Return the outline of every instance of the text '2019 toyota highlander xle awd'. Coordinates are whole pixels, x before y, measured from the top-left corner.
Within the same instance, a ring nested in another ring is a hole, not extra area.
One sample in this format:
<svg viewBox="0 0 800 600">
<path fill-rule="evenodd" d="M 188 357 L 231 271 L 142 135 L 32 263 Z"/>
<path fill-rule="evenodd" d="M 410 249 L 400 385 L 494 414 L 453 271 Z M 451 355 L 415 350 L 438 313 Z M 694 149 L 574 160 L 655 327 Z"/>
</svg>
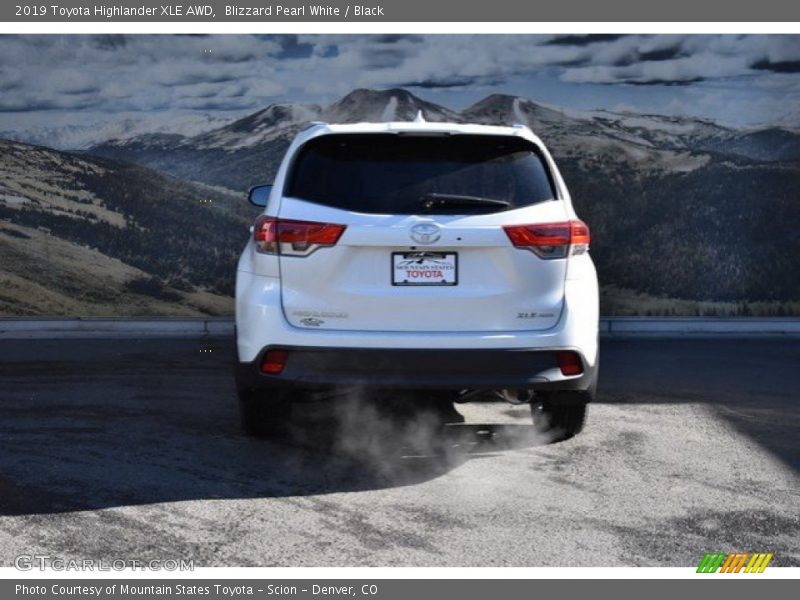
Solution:
<svg viewBox="0 0 800 600">
<path fill-rule="evenodd" d="M 238 264 L 236 288 L 237 385 L 244 427 L 251 433 L 263 432 L 262 423 L 281 414 L 279 408 L 306 390 L 355 385 L 422 390 L 451 390 L 463 399 L 482 390 L 495 390 L 511 401 L 530 401 L 534 426 L 562 440 L 581 430 L 587 405 L 595 393 L 598 363 L 598 289 L 595 269 L 588 253 L 589 228 L 575 215 L 567 188 L 548 150 L 528 128 L 426 122 L 420 118 L 413 122 L 334 125 L 318 123 L 299 133 L 289 148 L 272 186 L 257 186 L 250 191 L 251 202 L 264 208 Z"/>
</svg>

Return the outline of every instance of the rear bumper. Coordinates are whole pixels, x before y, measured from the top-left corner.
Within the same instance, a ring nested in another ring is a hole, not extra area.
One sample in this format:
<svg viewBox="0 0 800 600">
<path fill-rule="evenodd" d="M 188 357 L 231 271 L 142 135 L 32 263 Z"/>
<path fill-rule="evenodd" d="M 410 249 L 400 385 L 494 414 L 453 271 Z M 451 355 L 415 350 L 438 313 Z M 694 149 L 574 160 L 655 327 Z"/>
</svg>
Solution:
<svg viewBox="0 0 800 600">
<path fill-rule="evenodd" d="M 237 349 L 239 362 L 246 363 L 256 361 L 266 346 L 283 347 L 355 349 L 419 349 L 508 351 L 515 350 L 524 351 L 566 349 L 577 349 L 589 366 L 595 363 L 599 319 L 597 282 L 592 264 L 587 257 L 583 266 L 588 273 L 577 272 L 574 279 L 568 277 L 565 283 L 563 307 L 561 317 L 556 326 L 546 330 L 512 331 L 413 332 L 304 329 L 294 327 L 285 320 L 281 301 L 280 282 L 278 278 L 258 275 L 242 270 L 237 272 L 236 302 Z M 570 273 L 579 265 L 569 264 Z"/>
<path fill-rule="evenodd" d="M 237 346 L 238 357 L 237 380 L 240 388 L 275 388 L 297 386 L 363 385 L 388 388 L 425 389 L 494 389 L 519 387 L 543 390 L 576 390 L 594 393 L 598 361 L 598 292 L 596 275 L 590 259 L 586 255 L 582 261 L 570 261 L 564 289 L 564 304 L 559 322 L 548 330 L 491 332 L 397 332 L 299 329 L 290 325 L 283 315 L 279 279 L 239 270 L 237 276 L 236 306 Z M 285 369 L 279 376 L 260 373 L 261 356 L 270 348 L 286 349 L 291 352 Z M 575 351 L 581 356 L 584 372 L 580 376 L 564 377 L 557 367 L 555 353 L 562 350 Z"/>
<path fill-rule="evenodd" d="M 261 357 L 272 347 L 264 348 L 255 361 L 237 363 L 237 386 L 241 389 L 271 389 L 293 387 L 321 387 L 351 385 L 362 385 L 381 388 L 416 389 L 481 389 L 526 388 L 537 390 L 561 390 L 590 391 L 593 395 L 597 374 L 597 361 L 590 365 L 583 357 L 583 374 L 575 376 L 564 376 L 558 368 L 555 350 L 513 349 L 466 350 L 462 349 L 400 349 L 292 347 L 280 346 L 290 352 L 285 367 L 281 375 L 271 375 L 260 372 Z"/>
</svg>

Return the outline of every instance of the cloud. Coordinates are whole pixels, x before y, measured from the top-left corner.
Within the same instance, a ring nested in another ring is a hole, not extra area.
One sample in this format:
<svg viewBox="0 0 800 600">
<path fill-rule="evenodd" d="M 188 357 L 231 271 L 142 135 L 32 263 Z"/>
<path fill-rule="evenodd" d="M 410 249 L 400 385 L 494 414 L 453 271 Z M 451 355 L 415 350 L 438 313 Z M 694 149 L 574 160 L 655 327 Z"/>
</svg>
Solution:
<svg viewBox="0 0 800 600">
<path fill-rule="evenodd" d="M 788 72 L 796 67 L 792 61 L 800 51 L 800 36 L 668 35 L 604 35 L 533 36 L 324 36 L 304 36 L 304 42 L 315 45 L 314 57 L 321 58 L 320 49 L 335 47 L 339 51 L 328 60 L 317 59 L 316 66 L 324 65 L 341 80 L 346 77 L 359 86 L 374 87 L 418 84 L 423 88 L 444 87 L 481 87 L 507 81 L 515 77 L 532 77 L 545 71 L 567 83 L 624 84 L 643 86 L 687 85 L 736 77 L 749 77 L 760 71 Z"/>
<path fill-rule="evenodd" d="M 761 59 L 752 65 L 753 69 L 771 71 L 777 73 L 800 73 L 800 60 L 791 60 L 777 61 L 773 62 L 768 59 Z"/>
<path fill-rule="evenodd" d="M 706 53 L 688 57 L 656 61 L 642 61 L 625 64 L 620 66 L 599 64 L 569 69 L 562 75 L 562 80 L 575 83 L 651 85 L 684 85 L 710 79 L 717 79 L 745 74 L 748 70 L 741 57 L 727 57 Z"/>
<path fill-rule="evenodd" d="M 424 36 L 416 34 L 380 34 L 373 38 L 375 43 L 382 44 L 395 44 L 402 41 L 407 41 L 413 43 L 423 43 L 425 39 Z"/>
<path fill-rule="evenodd" d="M 785 104 L 800 100 L 800 35 L 467 35 L 322 35 L 64 35 L 0 36 L 0 111 L 91 111 L 95 113 L 147 113 L 164 110 L 204 110 L 239 111 L 258 110 L 270 102 L 284 100 L 328 102 L 357 87 L 384 88 L 402 86 L 439 93 L 479 95 L 505 89 L 513 82 L 550 81 L 572 90 L 595 90 L 601 86 L 617 89 L 662 90 L 747 86 L 751 93 L 784 98 Z"/>
<path fill-rule="evenodd" d="M 469 88 L 478 85 L 482 86 L 502 83 L 502 81 L 488 78 L 462 77 L 434 77 L 424 80 L 400 82 L 396 87 L 405 88 L 438 89 Z"/>
<path fill-rule="evenodd" d="M 407 57 L 407 53 L 403 49 L 397 48 L 376 48 L 364 56 L 364 67 L 371 69 L 381 69 L 397 67 L 403 64 Z"/>
<path fill-rule="evenodd" d="M 280 60 L 308 58 L 314 53 L 314 45 L 309 43 L 300 42 L 297 35 L 282 35 L 277 37 L 271 36 L 276 41 L 280 44 L 281 50 L 276 56 L 276 59 Z"/>
<path fill-rule="evenodd" d="M 673 46 L 673 47 L 654 50 L 639 53 L 638 59 L 645 62 L 650 61 L 660 61 L 676 59 L 681 57 L 682 53 L 679 46 Z"/>
<path fill-rule="evenodd" d="M 588 34 L 586 35 L 570 35 L 556 36 L 544 43 L 551 45 L 583 46 L 601 42 L 608 42 L 615 41 L 623 37 L 622 35 L 614 34 Z"/>
<path fill-rule="evenodd" d="M 99 50 L 114 51 L 125 47 L 127 43 L 127 38 L 123 35 L 114 34 L 112 35 L 100 35 L 92 36 L 91 43 Z"/>
</svg>

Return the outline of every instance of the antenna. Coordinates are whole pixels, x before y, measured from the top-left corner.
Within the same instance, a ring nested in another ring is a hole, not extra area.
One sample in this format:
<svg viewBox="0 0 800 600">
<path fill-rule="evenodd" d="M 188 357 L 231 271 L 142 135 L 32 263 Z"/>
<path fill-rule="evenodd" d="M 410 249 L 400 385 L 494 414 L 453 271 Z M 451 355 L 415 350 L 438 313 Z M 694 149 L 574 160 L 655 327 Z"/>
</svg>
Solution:
<svg viewBox="0 0 800 600">
<path fill-rule="evenodd" d="M 415 123 L 426 123 L 423 113 L 422 109 L 418 110 L 417 114 L 414 120 Z"/>
</svg>

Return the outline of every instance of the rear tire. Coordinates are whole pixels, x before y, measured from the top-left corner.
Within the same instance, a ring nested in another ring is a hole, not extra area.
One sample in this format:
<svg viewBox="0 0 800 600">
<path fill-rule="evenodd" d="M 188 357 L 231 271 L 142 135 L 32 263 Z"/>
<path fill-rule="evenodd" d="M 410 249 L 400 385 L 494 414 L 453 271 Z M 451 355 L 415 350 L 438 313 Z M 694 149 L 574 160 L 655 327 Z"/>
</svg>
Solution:
<svg viewBox="0 0 800 600">
<path fill-rule="evenodd" d="M 585 422 L 587 409 L 587 400 L 584 393 L 579 392 L 558 392 L 545 394 L 537 394 L 531 403 L 531 409 L 533 424 L 538 432 L 549 435 L 552 442 L 567 440 L 580 432 L 583 428 Z"/>
<path fill-rule="evenodd" d="M 279 431 L 291 413 L 291 405 L 284 393 L 277 391 L 270 391 L 266 392 L 247 389 L 239 389 L 238 394 L 241 425 L 245 435 L 253 437 L 266 437 L 274 434 Z"/>
</svg>

